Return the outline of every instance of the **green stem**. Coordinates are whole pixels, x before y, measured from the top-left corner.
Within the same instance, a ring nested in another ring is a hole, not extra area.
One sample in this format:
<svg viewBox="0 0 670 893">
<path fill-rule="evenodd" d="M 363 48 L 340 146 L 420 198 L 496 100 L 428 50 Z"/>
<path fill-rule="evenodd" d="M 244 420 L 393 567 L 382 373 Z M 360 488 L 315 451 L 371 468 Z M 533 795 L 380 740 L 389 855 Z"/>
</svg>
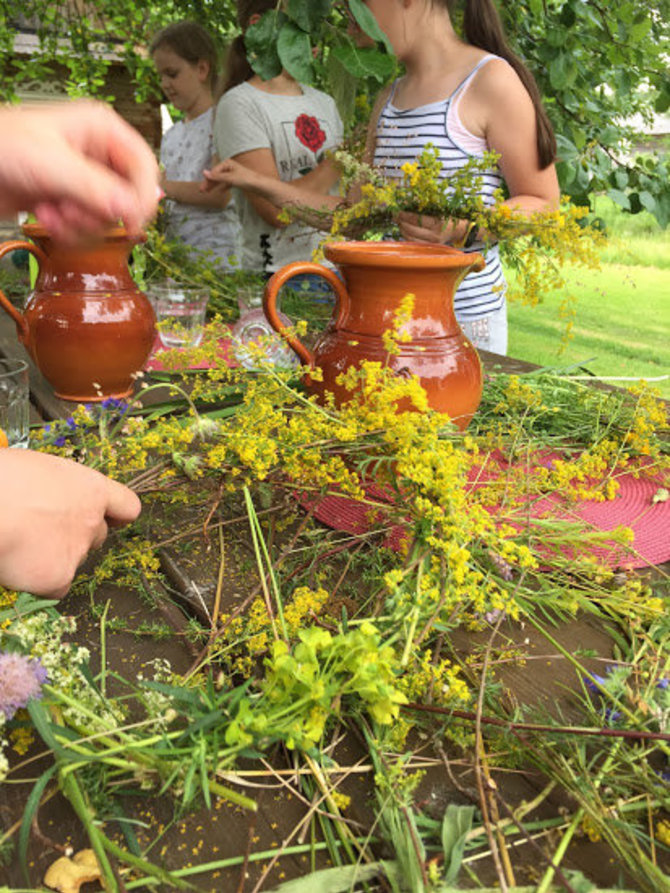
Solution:
<svg viewBox="0 0 670 893">
<path fill-rule="evenodd" d="M 285 642 L 289 640 L 288 632 L 284 617 L 282 599 L 264 538 L 251 496 L 247 486 L 244 486 L 244 492 L 245 502 L 249 516 L 251 532 L 257 559 L 258 567 L 262 582 L 265 576 L 261 554 L 261 550 L 266 563 L 267 573 L 271 582 L 283 635 Z"/>
<path fill-rule="evenodd" d="M 71 773 L 67 774 L 59 773 L 62 789 L 84 827 L 99 864 L 107 893 L 119 893 L 119 888 L 117 880 L 104 848 L 104 836 L 95 824 L 75 774 Z"/>
</svg>

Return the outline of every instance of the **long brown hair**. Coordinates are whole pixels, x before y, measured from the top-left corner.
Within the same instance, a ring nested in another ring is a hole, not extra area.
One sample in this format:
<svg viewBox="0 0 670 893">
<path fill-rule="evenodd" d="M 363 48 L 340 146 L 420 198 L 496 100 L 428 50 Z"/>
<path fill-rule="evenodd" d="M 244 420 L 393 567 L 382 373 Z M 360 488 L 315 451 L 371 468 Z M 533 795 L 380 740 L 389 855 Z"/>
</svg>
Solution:
<svg viewBox="0 0 670 893">
<path fill-rule="evenodd" d="M 214 91 L 218 77 L 218 55 L 215 43 L 208 31 L 198 23 L 191 21 L 179 21 L 171 24 L 162 29 L 151 42 L 149 50 L 151 55 L 161 47 L 165 46 L 172 50 L 176 55 L 193 65 L 203 60 L 209 64 L 208 83 Z"/>
<path fill-rule="evenodd" d="M 491 0 L 465 0 L 464 6 L 463 27 L 465 37 L 470 44 L 499 56 L 507 61 L 515 70 L 529 94 L 535 108 L 537 137 L 537 149 L 540 166 L 543 170 L 555 161 L 557 152 L 557 144 L 551 123 L 543 106 L 540 94 L 533 75 L 517 55 L 511 50 L 497 9 Z M 433 0 L 436 4 L 446 6 L 450 14 L 457 0 Z"/>
<path fill-rule="evenodd" d="M 218 97 L 232 88 L 250 79 L 255 74 L 248 61 L 244 38 L 244 33 L 249 26 L 252 16 L 259 15 L 276 8 L 277 4 L 276 0 L 237 0 L 237 19 L 242 33 L 234 39 L 230 45 L 226 58 L 224 73 L 217 93 Z"/>
</svg>

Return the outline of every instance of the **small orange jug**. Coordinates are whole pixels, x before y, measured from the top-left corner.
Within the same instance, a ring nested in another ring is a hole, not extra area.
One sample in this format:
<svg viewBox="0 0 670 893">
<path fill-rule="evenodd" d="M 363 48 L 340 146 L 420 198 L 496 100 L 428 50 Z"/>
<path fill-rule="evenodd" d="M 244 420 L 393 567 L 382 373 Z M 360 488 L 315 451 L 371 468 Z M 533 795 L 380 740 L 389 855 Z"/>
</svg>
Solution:
<svg viewBox="0 0 670 893">
<path fill-rule="evenodd" d="M 131 249 L 142 237 L 129 237 L 123 228 L 110 229 L 101 239 L 74 246 L 56 245 L 45 228 L 38 224 L 26 224 L 22 231 L 31 241 L 9 241 L 0 245 L 0 258 L 13 250 L 26 249 L 38 260 L 39 274 L 23 313 L 16 309 L 0 290 L 0 303 L 15 321 L 19 338 L 44 376 L 52 385 L 57 396 L 74 401 L 98 401 L 109 397 L 124 398 L 133 392 L 133 375 L 142 369 L 151 351 L 155 336 L 155 316 L 149 300 L 136 286 L 130 275 L 128 260 Z"/>
<path fill-rule="evenodd" d="M 428 403 L 434 410 L 448 414 L 461 429 L 465 428 L 480 403 L 482 390 L 482 368 L 477 351 L 464 335 L 455 318 L 453 305 L 454 293 L 460 282 L 471 271 L 484 269 L 482 255 L 463 252 L 446 246 L 434 246 L 421 243 L 384 241 L 328 243 L 325 248 L 325 257 L 337 266 L 342 278 L 329 268 L 310 262 L 295 262 L 281 269 L 269 279 L 264 298 L 264 308 L 270 324 L 279 332 L 307 365 L 322 368 L 323 382 L 312 381 L 307 375 L 305 384 L 314 393 L 332 392 L 339 403 L 351 397 L 336 380 L 348 367 L 369 360 L 387 363 L 398 375 L 417 375 L 427 395 Z M 277 312 L 276 299 L 280 288 L 294 276 L 301 273 L 318 274 L 330 284 L 335 292 L 336 304 L 331 321 L 311 351 L 296 337 L 286 332 Z M 393 328 L 396 311 L 407 294 L 414 295 L 412 317 L 401 329 L 406 340 L 397 342 L 398 352 L 390 356 L 382 336 Z"/>
</svg>

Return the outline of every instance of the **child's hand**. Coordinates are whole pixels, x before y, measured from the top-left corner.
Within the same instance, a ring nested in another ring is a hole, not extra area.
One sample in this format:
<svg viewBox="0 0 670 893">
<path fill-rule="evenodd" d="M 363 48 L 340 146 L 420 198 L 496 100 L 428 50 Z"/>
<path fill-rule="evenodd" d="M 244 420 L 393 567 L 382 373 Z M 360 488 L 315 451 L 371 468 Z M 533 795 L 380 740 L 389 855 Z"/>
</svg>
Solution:
<svg viewBox="0 0 670 893">
<path fill-rule="evenodd" d="M 205 179 L 203 186 L 203 191 L 209 191 L 216 188 L 217 184 L 223 184 L 229 187 L 234 186 L 243 189 L 247 188 L 252 188 L 255 182 L 254 176 L 254 172 L 247 167 L 231 159 L 227 159 L 218 163 L 210 169 L 203 172 Z"/>
<path fill-rule="evenodd" d="M 402 236 L 409 241 L 424 242 L 434 244 L 448 244 L 461 248 L 469 232 L 470 224 L 467 220 L 449 218 L 448 220 L 409 212 L 400 212 L 397 219 Z"/>
</svg>

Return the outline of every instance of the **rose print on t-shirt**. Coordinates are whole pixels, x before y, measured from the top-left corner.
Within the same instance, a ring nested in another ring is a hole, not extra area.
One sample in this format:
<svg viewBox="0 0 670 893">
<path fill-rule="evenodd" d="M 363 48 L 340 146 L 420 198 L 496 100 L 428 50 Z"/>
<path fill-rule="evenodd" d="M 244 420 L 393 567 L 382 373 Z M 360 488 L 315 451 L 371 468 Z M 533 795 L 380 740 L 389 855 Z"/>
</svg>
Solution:
<svg viewBox="0 0 670 893">
<path fill-rule="evenodd" d="M 321 128 L 318 121 L 315 117 L 306 114 L 302 114 L 295 120 L 295 132 L 300 142 L 312 151 L 316 153 L 324 143 L 326 139 L 326 134 Z"/>
</svg>

